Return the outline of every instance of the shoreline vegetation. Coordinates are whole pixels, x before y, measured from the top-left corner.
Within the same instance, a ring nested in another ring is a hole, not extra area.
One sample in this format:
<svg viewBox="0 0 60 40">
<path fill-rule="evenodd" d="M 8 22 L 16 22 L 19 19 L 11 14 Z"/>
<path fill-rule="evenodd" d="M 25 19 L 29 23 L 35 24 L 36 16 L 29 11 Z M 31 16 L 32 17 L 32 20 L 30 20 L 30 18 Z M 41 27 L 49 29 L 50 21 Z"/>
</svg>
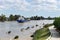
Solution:
<svg viewBox="0 0 60 40">
<path fill-rule="evenodd" d="M 54 29 L 55 27 L 57 32 L 58 31 L 60 34 L 60 17 L 56 17 L 58 18 L 55 18 L 53 25 L 54 25 Z"/>
<path fill-rule="evenodd" d="M 1 22 L 8 21 L 16 21 L 20 16 L 21 18 L 21 15 L 14 15 L 10 14 L 9 17 L 7 17 L 3 14 L 0 15 L 0 20 Z M 56 18 L 54 17 L 55 18 L 50 17 L 50 16 L 46 18 L 42 16 L 36 16 L 26 17 L 22 16 L 26 21 L 27 19 L 34 20 L 54 20 Z"/>
<path fill-rule="evenodd" d="M 33 37 L 33 40 L 46 40 L 51 34 L 51 33 L 48 27 L 52 26 L 54 24 L 48 24 L 44 25 L 44 27 L 42 29 L 36 30 L 34 34 L 30 36 Z"/>
<path fill-rule="evenodd" d="M 57 17 L 53 20 L 55 21 L 51 24 L 48 24 L 44 25 L 44 27 L 42 29 L 36 30 L 34 34 L 30 36 L 33 37 L 33 40 L 46 40 L 51 34 L 50 29 L 49 31 L 49 27 L 54 25 L 54 28 L 56 28 L 56 30 L 59 34 L 60 32 L 60 17 Z"/>
<path fill-rule="evenodd" d="M 46 40 L 51 34 L 48 28 L 43 28 L 38 30 L 34 33 L 34 35 L 33 40 Z"/>
</svg>

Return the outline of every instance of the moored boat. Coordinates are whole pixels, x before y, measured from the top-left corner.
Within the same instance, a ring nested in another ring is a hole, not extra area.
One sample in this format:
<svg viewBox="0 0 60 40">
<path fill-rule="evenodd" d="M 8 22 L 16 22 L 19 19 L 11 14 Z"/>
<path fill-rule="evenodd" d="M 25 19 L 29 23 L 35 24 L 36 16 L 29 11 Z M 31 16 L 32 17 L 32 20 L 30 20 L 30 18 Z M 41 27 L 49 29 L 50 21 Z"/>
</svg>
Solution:
<svg viewBox="0 0 60 40">
<path fill-rule="evenodd" d="M 26 20 L 22 17 L 18 17 L 20 18 L 16 21 L 19 23 L 21 23 L 29 21 L 30 20 Z"/>
</svg>

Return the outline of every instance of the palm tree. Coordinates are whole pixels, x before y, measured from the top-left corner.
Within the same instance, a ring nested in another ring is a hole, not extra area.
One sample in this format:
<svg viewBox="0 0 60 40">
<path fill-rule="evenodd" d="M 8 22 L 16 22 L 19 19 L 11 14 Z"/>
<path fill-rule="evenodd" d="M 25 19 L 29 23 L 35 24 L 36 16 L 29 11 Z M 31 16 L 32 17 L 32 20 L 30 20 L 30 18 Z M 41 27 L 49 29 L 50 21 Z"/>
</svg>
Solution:
<svg viewBox="0 0 60 40">
<path fill-rule="evenodd" d="M 5 20 L 6 22 L 6 16 L 2 14 L 0 17 L 0 21 L 4 22 Z"/>
</svg>

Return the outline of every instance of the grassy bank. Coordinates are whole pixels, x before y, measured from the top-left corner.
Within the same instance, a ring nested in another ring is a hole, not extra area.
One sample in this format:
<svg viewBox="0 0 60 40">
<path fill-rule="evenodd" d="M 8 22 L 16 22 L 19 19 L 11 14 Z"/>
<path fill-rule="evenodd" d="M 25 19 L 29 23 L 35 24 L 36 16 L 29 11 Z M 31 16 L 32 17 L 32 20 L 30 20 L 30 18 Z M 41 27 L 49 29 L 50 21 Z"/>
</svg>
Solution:
<svg viewBox="0 0 60 40">
<path fill-rule="evenodd" d="M 44 29 L 45 28 L 52 26 L 54 24 L 48 24 L 44 25 Z"/>
<path fill-rule="evenodd" d="M 50 35 L 51 34 L 48 28 L 43 28 L 38 30 L 34 33 L 33 40 L 43 40 L 47 39 Z"/>
</svg>

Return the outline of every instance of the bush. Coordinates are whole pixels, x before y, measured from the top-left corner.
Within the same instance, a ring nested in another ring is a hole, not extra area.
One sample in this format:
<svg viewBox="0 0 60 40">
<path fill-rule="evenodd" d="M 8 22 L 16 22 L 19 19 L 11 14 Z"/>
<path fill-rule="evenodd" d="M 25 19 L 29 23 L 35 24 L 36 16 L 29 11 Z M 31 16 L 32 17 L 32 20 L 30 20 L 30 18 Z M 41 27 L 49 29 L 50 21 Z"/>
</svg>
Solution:
<svg viewBox="0 0 60 40">
<path fill-rule="evenodd" d="M 60 30 L 60 17 L 56 18 L 55 19 L 55 20 L 53 24 L 54 24 L 55 28 L 58 28 L 56 29 Z"/>
</svg>

